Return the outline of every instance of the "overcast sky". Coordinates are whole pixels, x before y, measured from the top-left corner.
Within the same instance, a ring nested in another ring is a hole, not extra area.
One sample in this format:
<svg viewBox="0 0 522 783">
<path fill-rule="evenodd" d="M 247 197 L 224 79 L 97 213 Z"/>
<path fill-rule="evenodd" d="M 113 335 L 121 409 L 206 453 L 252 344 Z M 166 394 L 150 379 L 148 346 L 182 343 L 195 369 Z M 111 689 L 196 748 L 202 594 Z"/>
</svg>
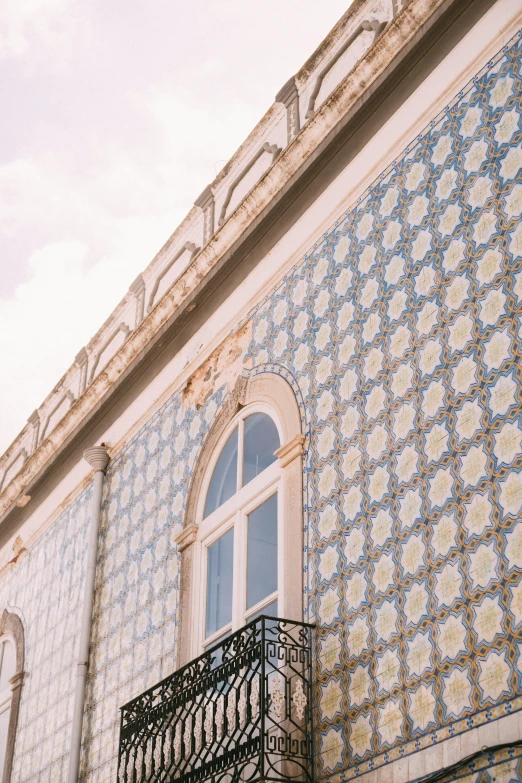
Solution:
<svg viewBox="0 0 522 783">
<path fill-rule="evenodd" d="M 273 101 L 276 92 L 304 62 L 350 4 L 348 0 L 128 0 L 0 0 L 0 91 L 1 95 L 0 152 L 0 453 L 5 449 L 128 289 L 131 282 L 149 261 Z"/>
</svg>

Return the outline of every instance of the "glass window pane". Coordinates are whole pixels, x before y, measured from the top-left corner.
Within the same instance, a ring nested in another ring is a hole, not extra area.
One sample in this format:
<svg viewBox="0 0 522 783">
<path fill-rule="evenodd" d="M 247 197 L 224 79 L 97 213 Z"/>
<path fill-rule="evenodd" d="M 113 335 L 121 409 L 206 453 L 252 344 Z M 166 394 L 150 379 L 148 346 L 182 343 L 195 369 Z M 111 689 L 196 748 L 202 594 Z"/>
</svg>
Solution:
<svg viewBox="0 0 522 783">
<path fill-rule="evenodd" d="M 237 490 L 237 465 L 238 431 L 236 428 L 224 446 L 214 470 L 207 494 L 204 513 L 205 518 L 235 494 Z"/>
<path fill-rule="evenodd" d="M 214 669 L 218 668 L 223 662 L 223 651 L 222 647 L 218 647 L 218 648 L 213 654 L 213 661 L 210 668 Z M 212 648 L 216 645 L 220 645 L 233 631 L 229 631 L 220 637 L 216 639 L 210 644 L 207 645 L 205 651 L 207 651 Z"/>
<path fill-rule="evenodd" d="M 7 639 L 2 643 L 2 651 L 0 675 L 0 692 L 6 688 L 9 687 L 9 679 L 15 674 L 16 668 L 15 650 L 12 642 Z"/>
<path fill-rule="evenodd" d="M 8 732 L 10 709 L 6 709 L 5 711 L 0 714 L 0 775 L 3 777 L 2 773 L 4 764 L 6 747 Z"/>
<path fill-rule="evenodd" d="M 244 422 L 244 450 L 243 473 L 243 485 L 245 485 L 276 460 L 274 453 L 280 446 L 279 435 L 274 421 L 267 415 L 263 413 L 254 413 L 246 418 Z"/>
<path fill-rule="evenodd" d="M 278 601 L 276 600 L 266 606 L 251 615 L 247 620 L 248 623 L 262 615 L 266 615 L 272 617 L 278 617 Z"/>
<path fill-rule="evenodd" d="M 247 570 L 247 609 L 251 608 L 264 598 L 277 590 L 277 494 L 271 497 L 248 516 L 248 547 Z"/>
<path fill-rule="evenodd" d="M 231 529 L 208 548 L 206 625 L 205 636 L 207 637 L 232 621 L 233 552 L 233 529 Z"/>
</svg>

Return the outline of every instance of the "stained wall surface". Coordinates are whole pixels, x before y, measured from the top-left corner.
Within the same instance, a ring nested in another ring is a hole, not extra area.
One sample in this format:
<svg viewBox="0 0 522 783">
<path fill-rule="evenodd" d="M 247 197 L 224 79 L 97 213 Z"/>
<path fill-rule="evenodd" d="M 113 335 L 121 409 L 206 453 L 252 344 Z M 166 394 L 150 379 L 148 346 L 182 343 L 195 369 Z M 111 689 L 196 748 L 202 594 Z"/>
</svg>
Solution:
<svg viewBox="0 0 522 783">
<path fill-rule="evenodd" d="M 522 265 L 522 124 L 521 39 L 520 35 L 479 74 L 382 175 L 247 319 L 253 335 L 241 361 L 245 372 L 279 371 L 294 387 L 306 428 L 303 575 L 307 619 L 318 622 L 316 698 L 320 777 L 350 779 L 521 709 L 522 579 L 521 327 Z M 112 462 L 106 479 L 86 726 L 85 781 L 115 780 L 119 706 L 175 668 L 180 566 L 173 537 L 180 531 L 190 481 L 203 441 L 227 390 L 222 386 L 196 405 L 182 390 L 172 397 Z M 80 586 L 85 553 L 87 491 L 63 514 L 0 584 L 0 601 L 20 613 L 26 630 L 28 675 L 22 696 L 14 775 L 16 781 L 61 781 L 67 759 Z"/>
</svg>

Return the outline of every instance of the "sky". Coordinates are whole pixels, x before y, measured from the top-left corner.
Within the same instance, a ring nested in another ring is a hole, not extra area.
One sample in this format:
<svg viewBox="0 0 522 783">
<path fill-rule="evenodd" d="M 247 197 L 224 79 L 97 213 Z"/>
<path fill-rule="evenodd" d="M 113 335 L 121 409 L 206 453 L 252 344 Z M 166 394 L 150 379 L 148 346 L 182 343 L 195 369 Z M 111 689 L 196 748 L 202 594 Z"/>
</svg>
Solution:
<svg viewBox="0 0 522 783">
<path fill-rule="evenodd" d="M 5 450 L 123 296 L 214 177 L 272 103 L 280 87 L 297 71 L 348 7 L 351 0 L 191 0 L 2 0 L 0 7 L 0 90 L 2 110 L 0 133 L 0 454 Z"/>
</svg>

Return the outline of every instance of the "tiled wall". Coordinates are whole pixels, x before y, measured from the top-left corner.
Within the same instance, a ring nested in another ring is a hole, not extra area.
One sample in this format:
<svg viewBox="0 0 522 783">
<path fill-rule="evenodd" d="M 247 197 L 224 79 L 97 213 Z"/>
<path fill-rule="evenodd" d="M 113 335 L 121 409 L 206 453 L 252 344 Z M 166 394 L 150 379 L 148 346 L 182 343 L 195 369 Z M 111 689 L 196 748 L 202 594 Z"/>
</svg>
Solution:
<svg viewBox="0 0 522 783">
<path fill-rule="evenodd" d="M 457 780 L 463 783 L 519 783 L 522 779 L 522 748 L 518 746 L 510 746 L 494 752 L 478 752 L 472 755 L 468 763 L 460 765 L 455 771 L 442 777 L 439 783 L 452 783 Z"/>
<path fill-rule="evenodd" d="M 304 557 L 308 617 L 318 621 L 318 685 L 319 774 L 349 778 L 522 707 L 520 694 L 522 627 L 522 437 L 521 412 L 522 180 L 520 41 L 517 37 L 429 127 L 252 314 L 254 338 L 245 357 L 245 369 L 267 365 L 287 376 L 298 390 L 309 435 L 306 457 L 305 521 L 308 547 Z M 178 563 L 173 537 L 181 525 L 191 472 L 224 393 L 221 389 L 196 412 L 175 395 L 112 463 L 107 477 L 93 640 L 85 764 L 89 783 L 114 780 L 119 706 L 173 669 L 175 663 Z M 73 683 L 72 639 L 78 625 L 77 605 L 87 497 L 81 497 L 0 584 L 1 602 L 19 608 L 26 626 L 29 676 L 23 692 L 15 764 L 18 781 L 62 780 L 61 771 Z"/>
<path fill-rule="evenodd" d="M 81 613 L 80 593 L 87 549 L 86 536 L 90 495 L 88 490 L 68 509 L 21 561 L 0 583 L 0 605 L 20 614 L 25 630 L 26 653 L 25 668 L 27 674 L 23 688 L 16 743 L 16 754 L 12 777 L 13 783 L 28 780 L 55 782 L 65 780 L 75 682 L 74 665 Z"/>
<path fill-rule="evenodd" d="M 521 47 L 519 39 L 475 80 L 336 225 L 256 314 L 250 360 L 255 364 L 273 360 L 292 369 L 303 393 L 311 424 L 308 470 L 310 545 L 308 571 L 310 618 L 319 620 L 318 725 L 321 736 L 319 770 L 325 776 L 345 770 L 344 780 L 520 707 L 522 631 L 522 453 L 521 392 L 522 202 Z"/>
</svg>

